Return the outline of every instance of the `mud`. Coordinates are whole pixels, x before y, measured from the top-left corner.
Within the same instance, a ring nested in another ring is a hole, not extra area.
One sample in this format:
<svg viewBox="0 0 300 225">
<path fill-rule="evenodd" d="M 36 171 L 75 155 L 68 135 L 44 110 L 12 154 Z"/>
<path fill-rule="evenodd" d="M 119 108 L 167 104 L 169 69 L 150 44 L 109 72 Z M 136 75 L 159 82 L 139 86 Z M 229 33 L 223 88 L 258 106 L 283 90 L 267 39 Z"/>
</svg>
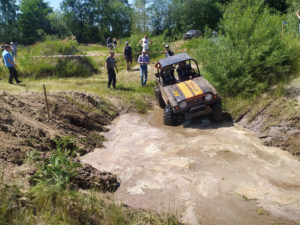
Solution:
<svg viewBox="0 0 300 225">
<path fill-rule="evenodd" d="M 254 134 L 225 121 L 222 125 L 212 124 L 207 117 L 200 120 L 187 121 L 180 127 L 167 127 L 162 125 L 162 111 L 157 108 L 151 113 L 144 116 L 133 114 L 125 114 L 116 119 L 105 136 L 108 141 L 104 143 L 105 148 L 100 148 L 82 157 L 82 161 L 91 165 L 101 171 L 105 170 L 117 175 L 122 181 L 115 195 L 116 199 L 130 206 L 137 208 L 148 209 L 175 214 L 183 221 L 189 224 L 200 224 L 211 225 L 220 224 L 229 225 L 242 224 L 246 225 L 277 224 L 300 224 L 300 163 L 297 158 L 289 153 L 278 148 L 265 146 L 259 138 Z"/>
<path fill-rule="evenodd" d="M 300 157 L 300 102 L 294 98 L 296 92 L 292 92 L 294 93 L 293 98 L 282 97 L 277 99 L 269 98 L 264 99 L 260 105 L 255 107 L 255 106 L 250 109 L 249 112 L 242 116 L 238 121 L 239 125 L 240 125 L 257 133 L 260 138 L 261 138 L 265 145 L 279 147 L 291 153 Z"/>
<path fill-rule="evenodd" d="M 110 124 L 113 119 L 118 115 L 117 109 L 112 105 L 97 96 L 89 94 L 77 92 L 64 92 L 53 94 L 48 94 L 49 105 L 51 118 L 50 121 L 47 116 L 46 107 L 43 94 L 39 93 L 24 93 L 21 95 L 13 95 L 0 91 L 0 138 L 1 142 L 0 151 L 0 172 L 8 175 L 2 178 L 4 182 L 8 182 L 14 177 L 31 176 L 34 171 L 26 166 L 21 167 L 29 152 L 35 150 L 39 152 L 42 158 L 46 158 L 49 154 L 49 150 L 56 148 L 55 139 L 73 135 L 75 139 L 73 144 L 77 146 L 81 155 L 88 153 L 97 147 L 102 147 L 104 138 L 99 132 L 106 132 L 107 128 L 105 126 Z M 105 190 L 106 191 L 115 190 L 118 185 L 116 177 L 112 174 L 98 171 L 85 165 L 79 172 L 79 177 L 76 182 L 80 188 L 88 188 L 93 184 L 96 188 Z"/>
</svg>

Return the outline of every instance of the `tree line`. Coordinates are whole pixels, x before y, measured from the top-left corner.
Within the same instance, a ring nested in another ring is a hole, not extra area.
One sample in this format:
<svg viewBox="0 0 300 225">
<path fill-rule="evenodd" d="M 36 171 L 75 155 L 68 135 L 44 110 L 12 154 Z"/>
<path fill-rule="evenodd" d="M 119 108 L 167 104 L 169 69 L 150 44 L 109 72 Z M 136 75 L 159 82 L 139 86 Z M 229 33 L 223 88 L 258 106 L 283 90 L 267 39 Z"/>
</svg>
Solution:
<svg viewBox="0 0 300 225">
<path fill-rule="evenodd" d="M 61 39 L 72 35 L 76 37 L 77 41 L 81 43 L 98 43 L 104 42 L 107 36 L 118 37 L 118 38 L 125 37 L 138 33 L 146 33 L 154 35 L 159 35 L 163 34 L 169 37 L 174 37 L 190 29 L 196 29 L 204 31 L 207 28 L 216 29 L 226 6 L 231 0 L 134 0 L 131 4 L 126 0 L 63 0 L 60 6 L 60 10 L 56 11 L 51 8 L 46 0 L 0 0 L 0 42 L 14 41 L 23 44 L 32 44 L 36 42 L 45 40 L 47 37 Z M 265 2 L 278 13 L 285 13 L 291 0 L 266 0 Z"/>
</svg>

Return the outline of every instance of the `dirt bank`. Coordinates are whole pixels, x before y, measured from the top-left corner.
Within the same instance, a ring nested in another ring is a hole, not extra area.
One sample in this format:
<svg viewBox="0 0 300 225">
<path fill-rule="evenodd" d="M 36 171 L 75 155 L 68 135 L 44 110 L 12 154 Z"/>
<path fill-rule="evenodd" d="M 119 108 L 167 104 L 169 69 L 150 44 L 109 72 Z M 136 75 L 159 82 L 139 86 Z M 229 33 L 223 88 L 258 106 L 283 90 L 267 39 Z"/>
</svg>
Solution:
<svg viewBox="0 0 300 225">
<path fill-rule="evenodd" d="M 289 85 L 285 87 L 285 97 L 274 97 L 269 95 L 263 96 L 254 103 L 245 114 L 240 116 L 237 120 L 238 124 L 257 133 L 257 135 L 261 138 L 265 145 L 279 147 L 291 153 L 300 157 L 300 78 L 299 78 L 292 81 Z"/>
<path fill-rule="evenodd" d="M 105 148 L 99 148 L 83 157 L 82 161 L 100 170 L 105 170 L 115 174 L 121 179 L 121 184 L 115 195 L 117 199 L 132 207 L 155 210 L 175 214 L 183 221 L 189 224 L 198 224 L 213 225 L 217 224 L 228 225 L 257 225 L 288 224 L 295 225 L 300 222 L 300 163 L 297 158 L 279 148 L 267 147 L 257 138 L 255 134 L 235 126 L 229 122 L 225 122 L 221 125 L 212 124 L 207 117 L 200 120 L 187 121 L 180 127 L 167 127 L 162 125 L 162 109 L 156 108 L 153 112 L 144 116 L 133 114 L 122 115 L 115 120 L 109 132 L 104 135 L 108 141 L 104 143 Z"/>
<path fill-rule="evenodd" d="M 43 94 L 39 93 L 25 93 L 18 95 L 13 95 L 0 91 L 0 138 L 1 142 L 0 151 L 0 168 L 6 175 L 3 182 L 8 182 L 20 172 L 22 177 L 26 170 L 22 165 L 28 154 L 33 150 L 39 151 L 46 158 L 50 150 L 56 147 L 54 140 L 62 137 L 71 136 L 75 137 L 74 145 L 78 146 L 80 150 L 80 154 L 83 155 L 97 147 L 102 147 L 104 137 L 98 133 L 107 131 L 106 125 L 110 124 L 111 120 L 115 118 L 118 114 L 115 107 L 94 95 L 76 92 L 69 92 L 53 94 L 48 95 L 49 104 L 51 119 L 49 120 L 47 116 L 46 108 Z M 98 183 L 101 184 L 107 181 L 114 183 L 117 180 L 110 174 L 106 173 L 102 173 L 88 166 L 84 166 L 78 179 L 78 183 L 81 187 L 88 188 L 90 185 L 90 179 L 94 179 L 98 176 Z"/>
</svg>

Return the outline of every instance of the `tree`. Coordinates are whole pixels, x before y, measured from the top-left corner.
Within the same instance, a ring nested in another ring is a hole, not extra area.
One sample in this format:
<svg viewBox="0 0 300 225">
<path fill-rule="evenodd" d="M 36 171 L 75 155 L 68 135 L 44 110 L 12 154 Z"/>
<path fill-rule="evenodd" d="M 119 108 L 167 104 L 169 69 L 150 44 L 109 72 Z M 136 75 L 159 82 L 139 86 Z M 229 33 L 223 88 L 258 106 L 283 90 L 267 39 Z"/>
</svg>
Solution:
<svg viewBox="0 0 300 225">
<path fill-rule="evenodd" d="M 17 17 L 17 13 L 18 7 L 16 4 L 16 0 L 0 0 L 0 37 L 1 41 L 6 42 L 8 42 L 12 40 L 17 40 L 18 38 L 17 25 L 16 26 Z"/>
<path fill-rule="evenodd" d="M 63 19 L 63 15 L 59 12 L 53 12 L 47 16 L 48 21 L 49 19 L 50 25 L 50 34 L 55 36 L 58 38 L 62 39 L 66 37 L 71 35 L 71 31 L 69 29 L 67 25 Z"/>
<path fill-rule="evenodd" d="M 168 13 L 169 4 L 172 2 L 168 0 L 164 0 L 158 1 L 152 0 L 152 1 L 148 10 L 149 12 L 151 30 L 154 35 L 157 35 L 163 33 L 164 30 L 166 29 L 168 20 L 168 16 L 169 12 Z"/>
<path fill-rule="evenodd" d="M 31 44 L 42 39 L 45 33 L 50 33 L 50 23 L 47 16 L 53 11 L 50 6 L 43 0 L 22 0 L 20 6 L 21 15 L 20 13 L 18 22 L 22 37 L 22 42 L 25 44 Z"/>
<path fill-rule="evenodd" d="M 65 20 L 72 33 L 72 34 L 76 36 L 78 42 L 84 42 L 84 43 L 101 41 L 103 42 L 108 35 L 116 36 L 121 37 L 125 35 L 129 35 L 130 29 L 130 17 L 131 9 L 129 5 L 127 0 L 64 0 L 62 3 L 62 7 L 64 15 Z"/>
<path fill-rule="evenodd" d="M 98 39 L 99 32 L 96 26 L 94 26 L 97 17 L 96 0 L 64 0 L 62 3 L 62 7 L 66 23 L 69 28 L 74 36 L 76 36 L 77 41 L 86 43 L 93 42 Z"/>
<path fill-rule="evenodd" d="M 150 29 L 149 24 L 149 13 L 147 3 L 148 5 L 148 0 L 135 0 L 133 6 L 134 4 L 134 10 L 132 14 L 132 31 L 135 33 L 145 33 L 149 32 Z"/>
<path fill-rule="evenodd" d="M 204 31 L 205 26 L 207 26 L 212 29 L 215 29 L 222 15 L 219 9 L 216 4 L 217 1 L 213 0 L 186 0 L 183 5 L 183 25 L 185 30 L 191 29 L 195 29 Z"/>
</svg>

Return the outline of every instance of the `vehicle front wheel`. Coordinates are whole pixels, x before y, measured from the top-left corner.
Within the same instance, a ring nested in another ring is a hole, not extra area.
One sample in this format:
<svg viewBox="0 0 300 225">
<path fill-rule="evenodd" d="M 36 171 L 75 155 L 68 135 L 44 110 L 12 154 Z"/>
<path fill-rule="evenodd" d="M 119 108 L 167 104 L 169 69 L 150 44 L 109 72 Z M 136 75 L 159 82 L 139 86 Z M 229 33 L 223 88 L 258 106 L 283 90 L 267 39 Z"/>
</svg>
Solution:
<svg viewBox="0 0 300 225">
<path fill-rule="evenodd" d="M 174 126 L 178 125 L 182 123 L 182 116 L 174 114 L 172 107 L 170 105 L 166 105 L 164 109 L 164 113 L 163 118 L 164 124 L 170 126 Z"/>
<path fill-rule="evenodd" d="M 211 116 L 212 120 L 216 122 L 221 122 L 222 120 L 222 103 L 220 99 L 219 101 L 215 102 L 212 106 L 212 111 L 213 109 Z"/>
<path fill-rule="evenodd" d="M 157 103 L 161 108 L 164 108 L 166 105 L 162 97 L 161 90 L 157 87 L 155 87 L 154 92 L 155 90 L 155 95 Z"/>
</svg>

